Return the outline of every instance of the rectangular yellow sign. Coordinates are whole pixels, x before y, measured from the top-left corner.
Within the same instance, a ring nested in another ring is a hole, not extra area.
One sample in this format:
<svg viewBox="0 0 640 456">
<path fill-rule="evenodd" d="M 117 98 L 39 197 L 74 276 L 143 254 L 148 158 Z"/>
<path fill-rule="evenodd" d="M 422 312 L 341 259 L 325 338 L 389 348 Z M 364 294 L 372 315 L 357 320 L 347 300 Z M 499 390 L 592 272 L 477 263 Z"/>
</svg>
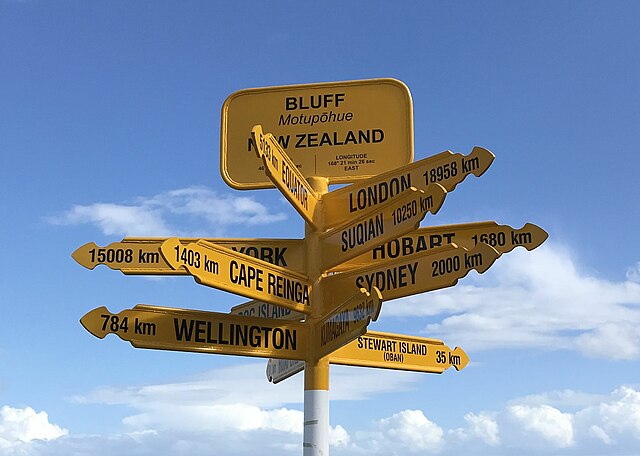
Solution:
<svg viewBox="0 0 640 456">
<path fill-rule="evenodd" d="M 494 221 L 488 221 L 449 225 L 424 227 L 392 240 L 365 253 L 347 262 L 333 267 L 332 271 L 343 271 L 372 264 L 380 261 L 405 257 L 417 253 L 429 251 L 452 243 L 470 250 L 480 243 L 485 243 L 496 249 L 499 254 L 507 253 L 519 246 L 532 250 L 538 247 L 548 238 L 548 234 L 541 228 L 528 222 L 521 229 L 515 229 L 507 225 L 499 225 Z"/>
<path fill-rule="evenodd" d="M 164 259 L 160 253 L 160 247 L 167 238 L 136 238 L 130 237 L 103 247 L 91 242 L 79 247 L 72 255 L 75 261 L 89 269 L 93 269 L 98 265 L 102 264 L 128 275 L 187 275 L 186 269 L 173 269 Z M 254 258 L 301 273 L 304 273 L 304 239 L 281 239 L 205 238 L 201 240 L 213 243 Z M 185 245 L 196 242 L 201 238 L 179 238 L 180 242 Z"/>
<path fill-rule="evenodd" d="M 413 108 L 409 88 L 400 81 L 389 78 L 246 89 L 231 94 L 224 102 L 221 115 L 221 174 L 226 183 L 236 189 L 272 188 L 273 184 L 264 174 L 264 164 L 255 155 L 255 146 L 249 134 L 253 126 L 259 124 L 267 131 L 272 133 L 303 175 L 327 177 L 331 183 L 346 183 L 376 175 L 412 162 L 413 158 Z"/>
<path fill-rule="evenodd" d="M 322 279 L 326 297 L 337 304 L 353 293 L 354 289 L 377 287 L 382 293 L 385 301 L 443 288 L 455 285 L 459 279 L 465 276 L 470 270 L 474 269 L 481 273 L 487 270 L 499 255 L 495 249 L 486 244 L 480 244 L 470 251 L 452 244 L 432 251 L 419 253 L 402 258 L 377 262 L 367 266 L 329 275 Z"/>
<path fill-rule="evenodd" d="M 478 176 L 482 175 L 492 163 L 494 156 L 490 151 L 476 146 L 468 156 L 448 151 L 426 158 L 375 176 L 363 181 L 332 191 L 323 196 L 323 205 L 324 227 L 335 226 L 355 217 L 360 213 L 396 197 L 408 188 L 413 187 L 426 191 L 430 184 L 441 184 L 447 192 L 451 191 L 470 174 Z"/>
<path fill-rule="evenodd" d="M 319 228 L 316 213 L 319 197 L 293 162 L 271 134 L 264 134 L 260 125 L 253 127 L 251 134 L 257 147 L 257 155 L 262 158 L 267 175 L 286 198 L 306 221 L 317 229 Z"/>
<path fill-rule="evenodd" d="M 137 305 L 132 309 L 128 309 L 114 315 L 104 307 L 94 309 L 81 318 L 81 323 L 90 333 L 99 338 L 103 338 L 108 334 L 113 333 L 138 348 L 198 352 L 299 360 L 304 360 L 308 350 L 308 338 L 307 329 L 302 323 L 191 310 L 144 305 Z"/>
<path fill-rule="evenodd" d="M 254 299 L 282 306 L 298 312 L 310 313 L 311 285 L 307 276 L 247 256 L 226 248 L 204 241 L 183 245 L 178 238 L 170 238 L 161 244 L 160 251 L 166 262 L 174 269 L 183 268 L 199 283 Z"/>
<path fill-rule="evenodd" d="M 322 265 L 320 269 L 325 270 L 344 262 L 413 230 L 417 229 L 427 212 L 436 213 L 442 205 L 446 194 L 445 190 L 440 185 L 432 185 L 424 192 L 411 187 L 404 191 L 398 197 L 368 211 L 360 214 L 354 220 L 335 228 L 320 236 Z"/>
</svg>

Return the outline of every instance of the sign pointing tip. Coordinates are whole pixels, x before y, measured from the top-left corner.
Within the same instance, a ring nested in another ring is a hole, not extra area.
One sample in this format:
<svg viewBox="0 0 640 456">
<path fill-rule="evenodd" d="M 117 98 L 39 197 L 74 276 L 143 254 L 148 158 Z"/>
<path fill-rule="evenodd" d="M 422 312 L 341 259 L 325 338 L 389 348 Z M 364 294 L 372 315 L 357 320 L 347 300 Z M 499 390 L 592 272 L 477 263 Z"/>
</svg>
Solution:
<svg viewBox="0 0 640 456">
<path fill-rule="evenodd" d="M 479 243 L 469 254 L 469 255 L 473 254 L 474 255 L 480 254 L 483 261 L 476 263 L 474 268 L 478 273 L 482 274 L 491 267 L 500 254 L 495 248 L 487 244 L 483 243 Z"/>
<path fill-rule="evenodd" d="M 370 317 L 371 321 L 377 321 L 381 310 L 381 305 L 383 300 L 383 296 L 381 292 L 378 288 L 374 286 L 371 289 L 368 294 L 370 294 L 372 301 L 374 310 Z M 365 289 L 361 289 L 361 291 L 366 291 Z"/>
<path fill-rule="evenodd" d="M 167 263 L 175 270 L 179 269 L 182 265 L 174 251 L 181 245 L 179 238 L 174 238 L 167 239 L 163 242 L 160 248 L 160 252 Z"/>
<path fill-rule="evenodd" d="M 520 231 L 523 232 L 530 233 L 532 244 L 523 244 L 527 250 L 532 250 L 544 243 L 549 236 L 547 232 L 540 227 L 534 224 L 530 223 L 526 223 Z M 522 235 L 519 236 L 522 237 Z"/>
<path fill-rule="evenodd" d="M 495 156 L 492 152 L 485 148 L 476 145 L 473 149 L 469 157 L 474 157 L 478 159 L 479 163 L 479 167 L 472 171 L 472 172 L 476 177 L 480 177 L 490 166 L 494 160 Z"/>
<path fill-rule="evenodd" d="M 93 249 L 97 249 L 98 247 L 94 242 L 90 242 L 83 245 L 74 251 L 71 256 L 77 263 L 84 267 L 88 269 L 94 269 L 97 263 L 90 261 L 89 255 L 89 251 Z"/>
<path fill-rule="evenodd" d="M 440 209 L 442 207 L 447 194 L 447 190 L 441 184 L 435 183 L 427 186 L 427 191 L 429 195 L 433 197 L 434 204 L 428 211 L 435 215 Z"/>
<path fill-rule="evenodd" d="M 451 353 L 457 362 L 452 364 L 458 372 L 459 371 L 465 368 L 469 362 L 469 358 L 465 351 L 461 347 L 456 347 Z"/>
<path fill-rule="evenodd" d="M 85 329 L 90 333 L 96 337 L 102 339 L 106 336 L 109 332 L 102 329 L 102 322 L 104 319 L 103 315 L 111 315 L 107 308 L 104 306 L 102 306 L 92 310 L 83 316 L 80 320 L 80 322 Z"/>
</svg>

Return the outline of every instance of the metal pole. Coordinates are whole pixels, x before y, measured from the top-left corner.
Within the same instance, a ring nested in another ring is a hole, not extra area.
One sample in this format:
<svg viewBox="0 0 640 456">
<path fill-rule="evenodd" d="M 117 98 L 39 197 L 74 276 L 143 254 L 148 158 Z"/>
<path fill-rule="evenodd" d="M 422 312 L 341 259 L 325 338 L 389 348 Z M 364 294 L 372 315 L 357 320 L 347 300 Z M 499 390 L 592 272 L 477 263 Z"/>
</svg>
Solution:
<svg viewBox="0 0 640 456">
<path fill-rule="evenodd" d="M 310 360 L 305 364 L 304 377 L 304 413 L 303 456 L 328 456 L 329 452 L 329 357 L 318 359 L 314 356 L 314 360 Z M 309 224 L 305 224 L 306 268 L 307 274 L 313 285 L 312 311 L 307 319 L 312 324 L 320 319 L 326 312 L 323 301 L 320 279 L 322 272 L 320 268 L 319 236 Z M 308 181 L 314 190 L 322 195 L 328 192 L 328 179 L 319 177 L 309 177 Z"/>
</svg>

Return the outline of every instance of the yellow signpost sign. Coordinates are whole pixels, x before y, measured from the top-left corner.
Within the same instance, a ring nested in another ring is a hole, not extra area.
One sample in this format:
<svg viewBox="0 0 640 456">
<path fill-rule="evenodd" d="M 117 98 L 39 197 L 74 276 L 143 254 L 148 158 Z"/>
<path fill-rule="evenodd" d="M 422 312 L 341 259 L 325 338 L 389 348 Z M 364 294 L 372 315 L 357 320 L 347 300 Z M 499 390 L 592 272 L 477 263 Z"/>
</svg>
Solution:
<svg viewBox="0 0 640 456">
<path fill-rule="evenodd" d="M 103 247 L 99 246 L 92 242 L 86 244 L 78 248 L 72 255 L 75 261 L 86 268 L 92 269 L 101 264 L 128 275 L 187 275 L 186 269 L 173 269 L 164 259 L 160 253 L 160 247 L 167 238 L 136 238 L 130 237 Z M 304 239 L 238 239 L 204 238 L 204 240 L 269 263 L 299 272 L 304 272 Z M 198 241 L 200 238 L 179 238 L 180 242 L 185 245 Z"/>
<path fill-rule="evenodd" d="M 394 78 L 375 79 L 272 87 L 241 90 L 229 96 L 222 107 L 221 136 L 221 174 L 226 183 L 236 189 L 272 188 L 272 181 L 265 179 L 264 164 L 253 153 L 255 146 L 249 134 L 254 125 L 261 124 L 270 132 L 288 153 L 303 176 L 324 176 L 332 183 L 346 183 L 382 173 L 413 161 L 413 110 L 411 96 L 406 85 Z"/>
<path fill-rule="evenodd" d="M 234 306 L 229 312 L 234 315 L 239 315 L 256 317 L 267 318 L 291 320 L 296 321 L 300 321 L 305 319 L 305 314 L 293 311 L 288 308 L 264 302 L 253 300 L 236 306 Z"/>
<path fill-rule="evenodd" d="M 372 287 L 370 292 L 362 288 L 353 296 L 345 302 L 328 316 L 319 322 L 314 332 L 313 357 L 317 359 L 323 358 L 340 347 L 366 332 L 368 324 L 372 321 L 376 321 L 380 312 L 382 300 L 382 295 L 376 287 Z"/>
<path fill-rule="evenodd" d="M 464 369 L 469 362 L 469 358 L 461 348 L 457 347 L 452 350 L 441 341 L 432 339 L 397 334 L 369 331 L 364 335 L 330 354 L 330 363 L 335 364 L 392 369 L 433 373 L 441 373 L 450 367 L 454 367 L 458 371 Z"/>
<path fill-rule="evenodd" d="M 100 307 L 89 312 L 80 320 L 85 329 L 98 338 L 103 338 L 110 333 L 114 333 L 137 348 L 143 348 L 249 356 L 303 360 L 307 357 L 309 341 L 308 329 L 303 323 L 271 319 L 231 315 L 220 313 L 142 305 L 137 305 L 133 308 L 114 314 L 110 313 L 106 307 Z"/>
<path fill-rule="evenodd" d="M 470 174 L 481 176 L 488 168 L 494 160 L 494 155 L 486 149 L 476 146 L 468 156 L 448 151 L 429 157 L 342 188 L 323 195 L 323 206 L 324 226 L 328 228 L 340 224 L 357 216 L 361 212 L 396 197 L 408 188 L 413 187 L 427 191 L 428 186 L 435 184 L 442 185 L 449 193 Z"/>
<path fill-rule="evenodd" d="M 238 294 L 250 298 L 282 306 L 298 312 L 309 313 L 311 286 L 306 276 L 239 253 L 229 249 L 204 241 L 183 245 L 178 238 L 170 238 L 163 242 L 159 250 L 166 261 L 173 269 L 184 268 L 198 283 Z"/>
<path fill-rule="evenodd" d="M 507 253 L 519 246 L 532 250 L 538 247 L 548 238 L 548 234 L 541 228 L 531 223 L 526 223 L 521 229 L 515 229 L 507 225 L 499 225 L 493 221 L 460 224 L 423 227 L 372 249 L 365 253 L 347 262 L 342 263 L 331 269 L 335 271 L 343 271 L 367 265 L 384 260 L 400 258 L 417 253 L 428 251 L 453 243 L 470 250 L 480 243 L 488 244 L 497 250 L 499 254 Z"/>
<path fill-rule="evenodd" d="M 262 159 L 268 176 L 304 219 L 308 223 L 318 228 L 318 217 L 315 215 L 319 197 L 293 162 L 271 134 L 263 134 L 261 126 L 257 125 L 252 128 L 252 136 L 257 147 L 257 153 Z"/>
<path fill-rule="evenodd" d="M 440 340 L 435 339 L 372 331 L 368 330 L 365 334 L 332 352 L 328 357 L 331 364 L 423 372 L 430 373 L 441 373 L 453 366 L 457 371 L 464 369 L 470 360 L 463 349 L 456 347 L 453 351 Z M 274 383 L 278 383 L 304 370 L 304 361 L 277 359 L 269 359 L 266 370 L 267 379 Z"/>
<path fill-rule="evenodd" d="M 443 204 L 446 192 L 440 185 L 436 184 L 428 187 L 426 192 L 411 187 L 402 192 L 398 197 L 359 215 L 358 218 L 321 235 L 321 248 L 322 264 L 321 269 L 325 270 L 344 262 L 413 230 L 417 229 L 421 221 L 429 211 L 434 215 Z"/>
<path fill-rule="evenodd" d="M 478 244 L 473 250 L 469 251 L 454 244 L 450 244 L 436 250 L 414 254 L 406 257 L 377 262 L 370 265 L 330 275 L 323 278 L 323 285 L 327 299 L 331 299 L 334 303 L 344 299 L 345 294 L 353 293 L 353 289 L 377 287 L 383 293 L 385 301 L 453 286 L 473 268 L 481 274 L 488 269 L 499 256 L 498 252 L 492 247 L 486 244 Z"/>
</svg>

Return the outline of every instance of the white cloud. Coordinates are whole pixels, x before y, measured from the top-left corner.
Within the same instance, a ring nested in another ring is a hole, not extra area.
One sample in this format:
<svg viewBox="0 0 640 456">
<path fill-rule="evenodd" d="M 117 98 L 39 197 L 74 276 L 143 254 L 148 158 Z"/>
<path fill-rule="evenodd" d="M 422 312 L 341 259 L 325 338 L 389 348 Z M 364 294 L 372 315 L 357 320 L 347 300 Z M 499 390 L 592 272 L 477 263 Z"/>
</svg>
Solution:
<svg viewBox="0 0 640 456">
<path fill-rule="evenodd" d="M 468 426 L 468 432 L 490 446 L 497 446 L 500 442 L 498 425 L 495 418 L 486 413 L 475 414 L 473 413 L 469 413 L 464 416 L 464 418 Z"/>
<path fill-rule="evenodd" d="M 378 421 L 377 426 L 379 433 L 378 437 L 380 445 L 389 448 L 401 448 L 400 454 L 407 451 L 414 452 L 429 452 L 434 453 L 439 451 L 444 443 L 444 432 L 442 428 L 427 418 L 421 410 L 405 410 L 395 414 L 390 417 Z"/>
<path fill-rule="evenodd" d="M 640 359 L 640 283 L 629 280 L 616 282 L 595 277 L 579 270 L 568 251 L 549 243 L 532 252 L 520 249 L 501 257 L 491 269 L 482 275 L 473 273 L 455 287 L 386 303 L 384 315 L 429 317 L 437 322 L 425 326 L 425 333 L 429 336 L 451 341 L 474 350 L 502 348 L 549 348 L 577 350 L 590 357 L 605 357 L 609 359 Z"/>
<path fill-rule="evenodd" d="M 170 236 L 170 230 L 159 211 L 143 206 L 131 206 L 106 203 L 96 203 L 88 206 L 75 205 L 61 216 L 49 219 L 53 224 L 64 225 L 94 224 L 106 235 L 139 235 Z"/>
<path fill-rule="evenodd" d="M 429 418 L 420 410 L 406 410 L 370 424 L 371 430 L 357 431 L 352 445 L 371 455 L 404 454 L 413 452 L 428 453 L 437 453 L 444 456 L 461 454 L 470 455 L 554 454 L 571 455 L 617 455 L 636 456 L 640 447 L 640 390 L 624 385 L 607 395 L 585 393 L 569 390 L 549 392 L 512 400 L 502 410 L 492 411 L 470 412 L 464 415 L 465 427 L 443 431 L 441 426 Z M 545 401 L 564 405 L 552 406 Z"/>
<path fill-rule="evenodd" d="M 623 386 L 613 391 L 610 398 L 576 413 L 576 420 L 582 428 L 587 429 L 589 433 L 605 443 L 610 444 L 617 440 L 633 439 L 640 446 L 640 391 L 628 386 Z"/>
<path fill-rule="evenodd" d="M 546 405 L 535 406 L 523 405 L 512 405 L 507 410 L 508 415 L 519 423 L 525 432 L 530 432 L 535 434 L 555 446 L 561 448 L 572 446 L 574 442 L 573 418 L 571 414 L 564 413 L 553 407 Z"/>
<path fill-rule="evenodd" d="M 286 220 L 285 214 L 281 212 L 274 213 L 262 204 L 249 197 L 239 197 L 229 194 L 221 194 L 203 187 L 190 187 L 165 192 L 149 197 L 141 197 L 128 204 L 104 203 L 96 203 L 88 205 L 77 205 L 57 216 L 47 218 L 49 222 L 56 225 L 68 225 L 93 224 L 106 235 L 137 236 L 185 236 L 202 234 L 211 237 L 223 236 L 229 227 L 235 225 L 261 225 Z M 177 226 L 184 227 L 178 230 Z"/>
<path fill-rule="evenodd" d="M 9 453 L 13 451 L 17 452 L 22 448 L 24 443 L 30 442 L 36 440 L 52 440 L 68 434 L 68 430 L 64 429 L 57 425 L 49 422 L 48 414 L 44 411 L 36 412 L 32 407 L 20 408 L 15 408 L 5 405 L 0 410 L 0 450 Z"/>
<path fill-rule="evenodd" d="M 347 431 L 342 426 L 338 425 L 335 427 L 331 427 L 330 430 L 329 437 L 330 445 L 338 447 L 348 445 L 351 439 Z"/>
</svg>

